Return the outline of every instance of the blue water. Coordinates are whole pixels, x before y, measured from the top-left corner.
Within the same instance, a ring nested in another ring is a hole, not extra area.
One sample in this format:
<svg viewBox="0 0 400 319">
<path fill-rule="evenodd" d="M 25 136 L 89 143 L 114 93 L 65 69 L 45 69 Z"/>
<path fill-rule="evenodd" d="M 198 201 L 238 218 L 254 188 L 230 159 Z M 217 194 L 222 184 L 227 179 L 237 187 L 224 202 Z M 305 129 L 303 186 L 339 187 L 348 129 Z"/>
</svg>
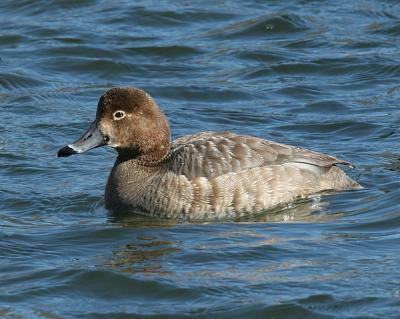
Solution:
<svg viewBox="0 0 400 319">
<path fill-rule="evenodd" d="M 400 3 L 388 0 L 336 1 L 101 1 L 91 0 L 69 1 L 0 1 L 0 318 L 381 318 L 400 318 L 400 151 L 400 108 Z M 56 150 L 80 136 L 94 118 L 98 97 L 112 86 L 136 86 L 148 90 L 169 117 L 174 137 L 206 130 L 225 130 L 254 135 L 331 154 L 352 162 L 357 167 L 347 172 L 364 186 L 365 190 L 319 196 L 298 202 L 290 207 L 236 221 L 217 223 L 180 224 L 143 220 L 128 214 L 113 215 L 104 208 L 103 190 L 116 153 L 104 148 L 66 159 L 56 158 Z"/>
</svg>

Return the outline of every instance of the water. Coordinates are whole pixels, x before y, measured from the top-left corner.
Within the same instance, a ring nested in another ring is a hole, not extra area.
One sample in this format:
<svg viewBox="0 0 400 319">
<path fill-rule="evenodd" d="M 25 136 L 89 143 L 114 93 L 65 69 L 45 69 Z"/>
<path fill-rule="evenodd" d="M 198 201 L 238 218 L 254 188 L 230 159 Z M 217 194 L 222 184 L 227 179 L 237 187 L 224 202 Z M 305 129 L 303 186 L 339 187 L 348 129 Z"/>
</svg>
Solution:
<svg viewBox="0 0 400 319">
<path fill-rule="evenodd" d="M 0 318 L 400 318 L 399 232 L 400 226 L 400 136 L 398 127 L 400 122 L 400 3 L 388 0 L 342 1 L 194 1 L 8 1 L 0 4 Z M 151 222 L 125 214 L 113 215 L 104 208 L 103 189 L 115 156 L 111 149 L 98 149 L 67 159 L 56 159 L 56 150 L 78 137 L 93 119 L 99 96 L 112 86 L 135 86 L 148 89 L 169 116 L 174 137 L 206 130 L 226 130 L 259 136 L 332 154 L 352 162 L 357 168 L 348 172 L 366 187 L 361 191 L 318 196 L 283 209 L 237 221 L 199 224 L 182 224 Z"/>
</svg>

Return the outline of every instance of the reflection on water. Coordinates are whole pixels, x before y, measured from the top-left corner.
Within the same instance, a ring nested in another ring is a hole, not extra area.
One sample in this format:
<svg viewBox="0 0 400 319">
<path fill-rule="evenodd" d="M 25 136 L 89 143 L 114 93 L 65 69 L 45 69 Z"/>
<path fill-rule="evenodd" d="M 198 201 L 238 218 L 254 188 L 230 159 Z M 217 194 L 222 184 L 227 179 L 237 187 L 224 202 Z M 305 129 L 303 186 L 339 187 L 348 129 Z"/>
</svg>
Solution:
<svg viewBox="0 0 400 319">
<path fill-rule="evenodd" d="M 109 260 L 104 261 L 104 266 L 119 271 L 130 273 L 140 273 L 144 274 L 149 273 L 167 274 L 169 272 L 163 268 L 164 258 L 168 255 L 180 250 L 174 242 L 164 241 L 158 240 L 154 237 L 139 237 L 137 242 L 129 243 L 117 248 L 113 250 L 112 255 Z"/>
<path fill-rule="evenodd" d="M 332 220 L 343 216 L 343 213 L 338 213 L 332 214 L 327 207 L 329 203 L 324 197 L 330 195 L 329 191 L 322 194 L 317 194 L 307 198 L 299 199 L 294 202 L 277 207 L 271 210 L 255 214 L 251 214 L 236 219 L 235 222 L 320 222 Z M 180 222 L 169 220 L 162 220 L 128 212 L 114 212 L 109 214 L 109 220 L 124 227 L 138 227 L 142 226 L 147 227 L 158 227 L 162 226 L 167 227 L 172 227 L 180 224 Z M 200 224 L 205 224 L 208 222 L 196 222 Z"/>
<path fill-rule="evenodd" d="M 109 222 L 115 223 L 124 227 L 166 227 L 173 226 L 177 225 L 177 222 L 173 220 L 167 220 L 157 219 L 150 217 L 144 216 L 139 214 L 135 214 L 131 212 L 108 212 Z"/>
<path fill-rule="evenodd" d="M 333 220 L 342 216 L 342 213 L 337 213 L 333 214 L 327 209 L 328 203 L 321 194 L 317 194 L 308 198 L 298 200 L 292 203 L 256 215 L 248 216 L 235 220 L 241 222 L 279 222 L 283 223 L 290 222 L 321 222 Z M 328 193 L 324 194 L 328 196 Z"/>
<path fill-rule="evenodd" d="M 396 154 L 390 153 L 388 154 L 384 154 L 384 156 L 388 161 L 389 163 L 384 167 L 387 169 L 393 171 L 400 171 L 400 154 Z"/>
</svg>

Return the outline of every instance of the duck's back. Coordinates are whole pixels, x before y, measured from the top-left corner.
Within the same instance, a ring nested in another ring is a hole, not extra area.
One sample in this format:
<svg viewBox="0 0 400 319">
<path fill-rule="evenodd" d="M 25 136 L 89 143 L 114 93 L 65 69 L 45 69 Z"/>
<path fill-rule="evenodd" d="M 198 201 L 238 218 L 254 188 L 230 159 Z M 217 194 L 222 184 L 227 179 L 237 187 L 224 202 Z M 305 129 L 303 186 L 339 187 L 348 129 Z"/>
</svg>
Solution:
<svg viewBox="0 0 400 319">
<path fill-rule="evenodd" d="M 255 212 L 289 202 L 298 197 L 305 196 L 325 190 L 343 190 L 360 188 L 359 184 L 349 178 L 336 164 L 349 164 L 331 156 L 288 145 L 281 144 L 255 137 L 239 135 L 228 133 L 205 132 L 200 134 L 182 137 L 174 141 L 169 154 L 162 164 L 164 171 L 148 189 L 157 197 L 155 190 L 156 186 L 163 189 L 159 198 L 150 199 L 152 205 L 150 211 L 165 210 L 166 216 L 175 218 L 202 219 L 226 218 L 237 217 L 250 212 Z"/>
<path fill-rule="evenodd" d="M 252 136 L 240 135 L 228 132 L 205 132 L 200 134 L 185 136 L 174 141 L 172 145 L 170 153 L 165 162 L 169 169 L 177 174 L 183 174 L 189 178 L 204 177 L 211 179 L 229 173 L 237 173 L 248 170 L 253 168 L 287 164 L 289 163 L 296 164 L 304 168 L 308 165 L 311 170 L 320 169 L 323 171 L 337 164 L 349 165 L 349 163 L 328 155 L 293 146 L 282 144 Z"/>
</svg>

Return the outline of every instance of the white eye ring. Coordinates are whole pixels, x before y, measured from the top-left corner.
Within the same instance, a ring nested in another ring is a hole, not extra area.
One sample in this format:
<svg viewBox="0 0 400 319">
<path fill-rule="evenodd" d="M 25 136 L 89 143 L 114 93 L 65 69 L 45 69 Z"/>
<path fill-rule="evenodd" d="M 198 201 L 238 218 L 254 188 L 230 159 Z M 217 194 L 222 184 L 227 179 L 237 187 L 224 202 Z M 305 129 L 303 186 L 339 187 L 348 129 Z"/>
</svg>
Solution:
<svg viewBox="0 0 400 319">
<path fill-rule="evenodd" d="M 125 112 L 121 110 L 119 110 L 113 113 L 114 120 L 120 120 L 126 116 Z"/>
</svg>

